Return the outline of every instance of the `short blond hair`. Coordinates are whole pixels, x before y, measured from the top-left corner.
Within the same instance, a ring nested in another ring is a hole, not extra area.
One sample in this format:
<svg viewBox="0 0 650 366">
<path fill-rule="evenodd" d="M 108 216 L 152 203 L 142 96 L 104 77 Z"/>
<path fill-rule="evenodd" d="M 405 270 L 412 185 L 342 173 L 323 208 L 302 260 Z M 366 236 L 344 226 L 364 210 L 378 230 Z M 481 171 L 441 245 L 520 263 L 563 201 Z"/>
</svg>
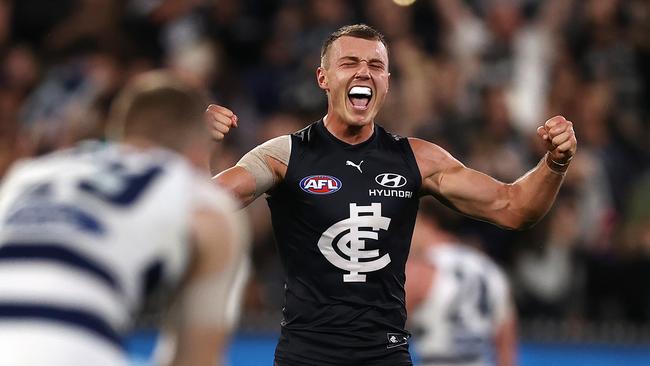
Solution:
<svg viewBox="0 0 650 366">
<path fill-rule="evenodd" d="M 115 99 L 111 107 L 109 119 L 109 136 L 118 139 L 133 137 L 143 138 L 177 151 L 183 149 L 190 141 L 196 132 L 205 130 L 203 116 L 207 103 L 207 99 L 204 93 L 188 85 L 168 71 L 158 70 L 144 73 L 139 75 L 125 86 Z"/>
</svg>

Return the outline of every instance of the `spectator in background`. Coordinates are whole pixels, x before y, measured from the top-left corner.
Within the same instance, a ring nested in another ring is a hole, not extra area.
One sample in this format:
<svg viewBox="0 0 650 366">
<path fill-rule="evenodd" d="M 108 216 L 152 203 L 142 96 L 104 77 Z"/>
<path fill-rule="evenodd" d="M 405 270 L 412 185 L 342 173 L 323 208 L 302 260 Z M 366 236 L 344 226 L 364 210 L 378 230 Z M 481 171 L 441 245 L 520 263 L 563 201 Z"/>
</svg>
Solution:
<svg viewBox="0 0 650 366">
<path fill-rule="evenodd" d="M 584 238 L 580 236 L 579 215 L 579 209 L 577 205 L 577 193 L 569 186 L 565 186 L 559 193 L 557 203 L 538 227 L 534 228 L 527 239 L 517 251 L 513 273 L 515 279 L 516 295 L 521 311 L 521 315 L 527 318 L 540 319 L 556 318 L 575 319 L 577 310 L 582 305 L 576 295 L 582 293 L 584 277 L 580 254 Z"/>
<path fill-rule="evenodd" d="M 235 213 L 236 204 L 230 196 L 212 184 L 204 170 L 209 144 L 202 118 L 204 106 L 202 94 L 163 72 L 154 72 L 140 76 L 123 90 L 114 103 L 112 121 L 121 141 L 109 144 L 89 142 L 39 158 L 16 163 L 0 188 L 0 365 L 101 366 L 128 365 L 127 356 L 122 348 L 125 336 L 150 304 L 164 309 L 163 332 L 172 347 L 160 364 L 183 366 L 221 364 L 224 349 L 237 316 L 239 299 L 246 272 L 247 235 L 242 217 Z"/>
<path fill-rule="evenodd" d="M 478 99 L 475 91 L 487 86 L 504 88 L 510 113 L 516 129 L 526 134 L 545 113 L 544 108 L 549 82 L 549 67 L 555 54 L 558 34 L 569 17 L 573 1 L 557 0 L 550 0 L 542 2 L 533 19 L 527 19 L 524 15 L 521 3 L 515 0 L 498 0 L 482 2 L 483 17 L 479 16 L 464 0 L 431 0 L 446 29 L 446 48 L 462 69 L 461 74 L 465 81 L 465 97 L 456 101 L 463 112 L 470 115 L 477 110 L 476 105 Z"/>
</svg>

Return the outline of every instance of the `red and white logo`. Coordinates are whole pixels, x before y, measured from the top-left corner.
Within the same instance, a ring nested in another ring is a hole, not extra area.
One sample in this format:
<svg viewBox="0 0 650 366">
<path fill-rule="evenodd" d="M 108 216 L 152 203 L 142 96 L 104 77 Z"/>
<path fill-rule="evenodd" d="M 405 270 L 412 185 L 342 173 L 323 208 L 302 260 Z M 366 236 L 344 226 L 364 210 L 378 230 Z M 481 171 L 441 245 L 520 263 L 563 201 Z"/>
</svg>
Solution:
<svg viewBox="0 0 650 366">
<path fill-rule="evenodd" d="M 332 176 L 324 175 L 314 175 L 303 178 L 300 182 L 300 188 L 307 193 L 324 195 L 333 193 L 339 190 L 342 186 L 341 181 L 337 178 Z"/>
</svg>

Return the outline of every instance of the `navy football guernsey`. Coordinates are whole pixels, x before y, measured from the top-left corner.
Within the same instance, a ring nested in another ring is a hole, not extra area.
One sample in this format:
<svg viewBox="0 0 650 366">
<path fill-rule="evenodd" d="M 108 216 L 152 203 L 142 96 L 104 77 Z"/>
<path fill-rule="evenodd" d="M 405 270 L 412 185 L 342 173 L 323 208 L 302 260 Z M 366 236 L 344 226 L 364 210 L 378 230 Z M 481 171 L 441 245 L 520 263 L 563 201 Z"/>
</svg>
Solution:
<svg viewBox="0 0 650 366">
<path fill-rule="evenodd" d="M 404 287 L 406 262 L 418 207 L 421 178 L 413 153 L 407 139 L 390 134 L 377 124 L 371 139 L 356 145 L 349 145 L 330 134 L 321 120 L 292 135 L 291 154 L 285 178 L 271 193 L 268 199 L 279 253 L 285 270 L 285 304 L 283 311 L 282 333 L 276 351 L 276 360 L 289 364 L 308 365 L 411 365 L 407 341 L 409 335 L 404 329 L 406 316 Z"/>
</svg>

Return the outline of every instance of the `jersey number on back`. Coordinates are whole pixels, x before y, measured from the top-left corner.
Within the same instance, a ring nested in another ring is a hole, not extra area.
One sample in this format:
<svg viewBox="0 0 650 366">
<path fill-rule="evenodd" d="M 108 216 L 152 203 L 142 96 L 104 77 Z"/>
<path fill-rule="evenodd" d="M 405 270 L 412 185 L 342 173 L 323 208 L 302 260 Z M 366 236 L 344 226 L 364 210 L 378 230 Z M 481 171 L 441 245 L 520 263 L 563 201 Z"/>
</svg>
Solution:
<svg viewBox="0 0 650 366">
<path fill-rule="evenodd" d="M 162 172 L 161 166 L 151 166 L 139 172 L 129 172 L 124 165 L 117 163 L 112 163 L 95 175 L 80 181 L 78 187 L 83 191 L 91 194 L 115 205 L 122 206 L 127 206 L 135 202 L 140 195 L 144 192 L 146 187 Z"/>
</svg>

